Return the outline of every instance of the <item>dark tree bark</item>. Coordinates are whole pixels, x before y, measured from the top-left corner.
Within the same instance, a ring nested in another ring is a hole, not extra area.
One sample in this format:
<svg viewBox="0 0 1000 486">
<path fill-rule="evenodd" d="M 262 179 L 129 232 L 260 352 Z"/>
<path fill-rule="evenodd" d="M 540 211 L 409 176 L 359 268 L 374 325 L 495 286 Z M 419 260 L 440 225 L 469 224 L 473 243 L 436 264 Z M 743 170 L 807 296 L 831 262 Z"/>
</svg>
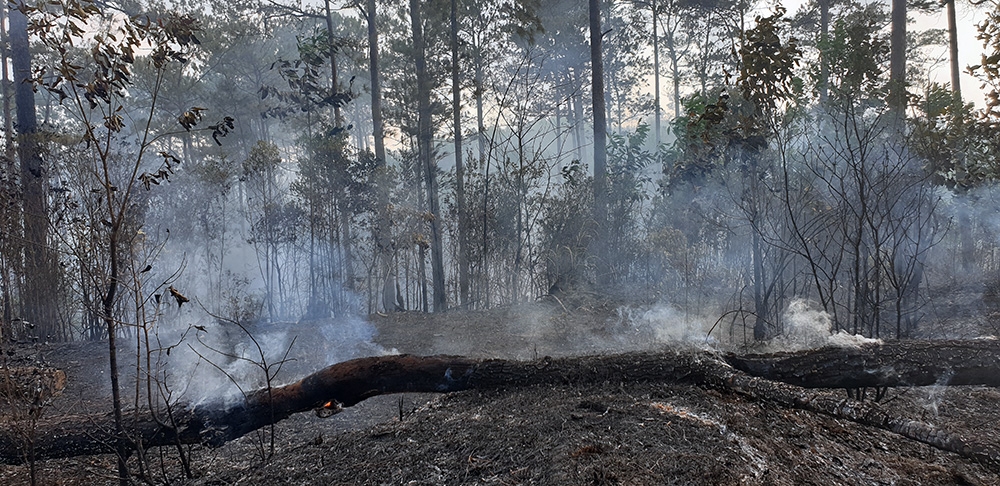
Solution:
<svg viewBox="0 0 1000 486">
<path fill-rule="evenodd" d="M 905 341 L 848 348 L 830 348 L 765 356 L 722 356 L 709 352 L 676 349 L 658 352 L 542 359 L 533 361 L 478 360 L 455 356 L 422 357 L 405 355 L 362 358 L 332 365 L 290 385 L 250 392 L 242 403 L 222 398 L 194 407 L 179 403 L 173 410 L 176 427 L 169 426 L 163 418 L 147 411 L 125 414 L 125 427 L 143 447 L 198 443 L 215 447 L 300 412 L 338 410 L 378 395 L 408 392 L 444 393 L 472 389 L 501 389 L 525 386 L 639 382 L 699 385 L 751 396 L 785 406 L 813 411 L 881 428 L 1000 468 L 997 446 L 952 434 L 923 423 L 891 415 L 874 404 L 846 399 L 829 391 L 807 390 L 801 386 L 822 388 L 927 385 L 975 385 L 1000 386 L 1000 342 L 983 340 L 970 342 L 948 341 L 937 342 Z M 33 442 L 37 459 L 115 452 L 115 422 L 111 414 L 61 417 L 37 423 L 42 432 Z M 0 461 L 12 465 L 26 460 L 15 431 L 0 430 Z"/>
<path fill-rule="evenodd" d="M 980 385 L 1000 387 L 1000 363 L 997 359 L 1000 344 L 991 340 L 971 341 L 897 341 L 879 345 L 867 345 L 860 347 L 829 347 L 802 352 L 767 355 L 728 356 L 724 359 L 734 367 L 748 374 L 807 388 L 845 388 L 947 385 Z"/>
<path fill-rule="evenodd" d="M 591 60 L 592 103 L 593 107 L 594 163 L 594 216 L 596 220 L 598 233 L 595 243 L 595 255 L 597 259 L 598 285 L 608 285 L 611 279 L 608 249 L 608 196 L 606 140 L 607 132 L 602 43 L 603 34 L 601 24 L 601 0 L 589 0 L 589 25 Z"/>
<path fill-rule="evenodd" d="M 443 260 L 442 222 L 439 206 L 437 175 L 437 166 L 433 156 L 433 131 L 430 99 L 431 89 L 429 77 L 426 69 L 425 46 L 421 13 L 421 0 L 409 0 L 417 85 L 418 115 L 418 149 L 420 161 L 425 171 L 425 178 L 427 185 L 428 209 L 431 214 L 429 224 L 431 228 L 431 257 L 434 312 L 447 311 L 447 297 L 445 291 L 445 282 Z"/>
<path fill-rule="evenodd" d="M 458 245 L 459 295 L 461 305 L 465 306 L 469 305 L 469 258 L 467 237 L 468 227 L 466 208 L 465 183 L 463 157 L 463 140 L 461 118 L 461 89 L 459 45 L 458 0 L 451 0 L 450 25 L 451 58 L 452 92 L 456 181 L 456 201 L 458 216 Z"/>
<path fill-rule="evenodd" d="M 112 211 L 112 225 L 108 236 L 109 252 L 108 282 L 105 293 L 102 299 L 102 318 L 105 323 L 108 336 L 109 364 L 113 411 L 111 415 L 114 433 L 113 438 L 108 438 L 108 443 L 115 445 L 120 483 L 123 486 L 127 485 L 129 474 L 126 462 L 129 447 L 127 442 L 123 420 L 120 380 L 117 358 L 117 333 L 118 323 L 114 315 L 114 304 L 118 292 L 120 272 L 119 265 L 120 261 L 119 239 L 122 223 L 123 214 Z M 110 189 L 106 189 L 105 195 L 110 202 L 112 196 Z"/>
<path fill-rule="evenodd" d="M 48 208 L 46 193 L 47 177 L 41 154 L 41 147 L 38 137 L 32 76 L 26 17 L 15 7 L 9 10 L 11 62 L 13 71 L 17 122 L 17 150 L 20 163 L 24 249 L 24 265 L 25 287 L 22 296 L 25 319 L 34 324 L 38 336 L 44 340 L 62 338 L 52 303 L 52 293 L 57 290 L 54 259 L 47 242 Z"/>
<path fill-rule="evenodd" d="M 808 391 L 790 384 L 722 369 L 717 374 L 709 375 L 716 387 L 787 407 L 805 410 L 851 421 L 863 425 L 890 431 L 902 436 L 987 465 L 995 470 L 1000 469 L 1000 446 L 974 437 L 966 437 L 907 417 L 897 416 L 882 409 L 878 403 L 844 399 L 842 394 Z M 876 375 L 885 372 L 865 363 L 864 368 Z M 889 383 L 895 379 L 891 376 L 884 376 L 885 380 L 873 380 L 882 383 Z M 865 371 L 853 370 L 855 376 L 861 376 Z M 947 379 L 943 376 L 938 376 L 938 381 Z M 721 378 L 722 382 L 714 381 Z"/>
</svg>

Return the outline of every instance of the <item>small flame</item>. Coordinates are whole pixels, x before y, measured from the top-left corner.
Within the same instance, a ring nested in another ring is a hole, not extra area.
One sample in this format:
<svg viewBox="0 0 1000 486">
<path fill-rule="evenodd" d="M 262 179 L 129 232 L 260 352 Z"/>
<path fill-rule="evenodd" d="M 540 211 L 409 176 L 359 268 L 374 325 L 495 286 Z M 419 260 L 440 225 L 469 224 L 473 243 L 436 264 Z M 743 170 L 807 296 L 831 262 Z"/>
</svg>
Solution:
<svg viewBox="0 0 1000 486">
<path fill-rule="evenodd" d="M 326 418 L 338 413 L 342 411 L 343 407 L 341 403 L 335 400 L 329 400 L 320 407 L 315 410 L 316 415 L 321 418 Z"/>
</svg>

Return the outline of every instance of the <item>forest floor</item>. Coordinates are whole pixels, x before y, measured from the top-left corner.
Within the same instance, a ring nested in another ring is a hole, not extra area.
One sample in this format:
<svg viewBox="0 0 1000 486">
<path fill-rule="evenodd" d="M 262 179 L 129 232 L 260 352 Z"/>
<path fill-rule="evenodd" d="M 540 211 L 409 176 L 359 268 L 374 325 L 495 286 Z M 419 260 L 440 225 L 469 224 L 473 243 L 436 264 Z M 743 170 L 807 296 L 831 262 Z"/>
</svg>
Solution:
<svg viewBox="0 0 1000 486">
<path fill-rule="evenodd" d="M 654 485 L 683 484 L 741 485 L 868 484 L 1000 484 L 1000 471 L 891 433 L 818 414 L 696 386 L 608 383 L 602 385 L 537 387 L 453 393 L 448 395 L 414 394 L 375 397 L 328 418 L 301 413 L 274 427 L 275 454 L 266 461 L 269 431 L 252 434 L 215 449 L 199 446 L 188 448 L 194 479 L 185 479 L 173 448 L 147 451 L 147 478 L 150 483 L 205 485 L 438 485 L 590 484 Z M 685 319 L 669 310 L 652 308 L 627 310 L 611 302 L 585 298 L 543 301 L 487 311 L 453 311 L 442 314 L 402 313 L 371 317 L 377 345 L 401 353 L 517 358 L 615 352 L 660 347 L 664 341 L 689 340 L 689 345 L 704 346 L 704 340 L 690 340 L 697 326 L 656 326 L 659 319 Z M 1000 391 L 987 387 L 943 387 L 893 388 L 879 405 L 898 414 L 971 436 L 1000 437 Z M 40 362 L 66 371 L 68 386 L 44 412 L 45 418 L 109 409 L 105 342 L 46 345 L 10 350 L 12 360 Z M 37 462 L 38 485 L 117 484 L 115 458 L 109 454 Z M 29 484 L 29 467 L 0 465 L 0 485 Z M 140 467 L 134 456 L 129 461 L 134 471 Z"/>
</svg>

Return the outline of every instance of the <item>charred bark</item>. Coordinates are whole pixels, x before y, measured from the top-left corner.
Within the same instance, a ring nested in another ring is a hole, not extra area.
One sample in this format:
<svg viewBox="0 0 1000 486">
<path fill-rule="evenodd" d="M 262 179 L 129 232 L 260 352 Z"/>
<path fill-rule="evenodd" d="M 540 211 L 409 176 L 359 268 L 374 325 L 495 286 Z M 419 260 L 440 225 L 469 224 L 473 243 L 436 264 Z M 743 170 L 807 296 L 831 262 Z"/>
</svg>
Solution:
<svg viewBox="0 0 1000 486">
<path fill-rule="evenodd" d="M 970 341 L 897 341 L 880 345 L 872 344 L 856 347 L 830 347 L 794 353 L 783 353 L 767 355 L 727 356 L 726 361 L 734 367 L 748 374 L 807 388 L 846 388 L 951 385 L 981 385 L 995 387 L 1000 386 L 1000 353 L 1000 342 L 993 340 Z"/>
<path fill-rule="evenodd" d="M 995 470 L 1000 470 L 1000 448 L 997 444 L 974 437 L 968 437 L 939 428 L 927 423 L 892 414 L 875 402 L 846 399 L 829 391 L 810 391 L 794 385 L 741 373 L 735 369 L 726 367 L 708 375 L 710 379 L 705 383 L 735 393 L 774 403 L 781 406 L 800 409 L 822 414 L 889 431 L 905 437 L 986 465 Z M 873 370 L 875 375 L 883 375 L 883 370 Z M 939 380 L 947 381 L 943 375 Z M 891 370 L 885 377 L 892 376 Z M 898 382 L 890 378 L 889 382 Z"/>
<path fill-rule="evenodd" d="M 927 385 L 1000 385 L 1000 341 L 902 342 L 847 348 L 829 348 L 785 354 L 752 356 L 723 356 L 709 352 L 684 350 L 517 361 L 499 359 L 479 360 L 455 356 L 420 356 L 402 355 L 362 358 L 335 364 L 288 385 L 255 391 L 242 398 L 220 399 L 196 406 L 175 404 L 171 421 L 148 411 L 124 414 L 124 428 L 130 432 L 132 448 L 198 443 L 216 447 L 297 413 L 313 410 L 337 410 L 378 395 L 409 392 L 445 393 L 470 389 L 505 389 L 525 386 L 639 382 L 700 385 L 753 397 L 780 405 L 822 413 L 890 431 L 1000 468 L 1000 451 L 996 446 L 978 443 L 917 421 L 891 415 L 874 403 L 845 399 L 828 391 L 808 390 L 801 387 L 844 387 Z M 110 414 L 95 416 L 70 416 L 38 422 L 40 433 L 33 443 L 35 459 L 42 459 L 115 452 L 115 422 Z M 0 430 L 0 461 L 13 465 L 26 459 L 14 431 Z"/>
</svg>

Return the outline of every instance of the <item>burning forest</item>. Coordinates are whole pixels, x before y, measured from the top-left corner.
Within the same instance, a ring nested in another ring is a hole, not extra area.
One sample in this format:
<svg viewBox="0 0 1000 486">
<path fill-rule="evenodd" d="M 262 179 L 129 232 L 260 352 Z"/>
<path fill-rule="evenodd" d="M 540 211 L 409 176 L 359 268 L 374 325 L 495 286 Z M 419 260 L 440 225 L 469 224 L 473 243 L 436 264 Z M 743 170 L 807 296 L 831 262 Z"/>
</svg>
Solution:
<svg viewBox="0 0 1000 486">
<path fill-rule="evenodd" d="M 3 156 L 0 162 L 0 484 L 1000 484 L 1000 343 L 999 193 L 1000 8 L 992 3 L 933 2 L 516 0 L 176 2 L 61 0 L 9 2 L 0 19 Z"/>
</svg>

